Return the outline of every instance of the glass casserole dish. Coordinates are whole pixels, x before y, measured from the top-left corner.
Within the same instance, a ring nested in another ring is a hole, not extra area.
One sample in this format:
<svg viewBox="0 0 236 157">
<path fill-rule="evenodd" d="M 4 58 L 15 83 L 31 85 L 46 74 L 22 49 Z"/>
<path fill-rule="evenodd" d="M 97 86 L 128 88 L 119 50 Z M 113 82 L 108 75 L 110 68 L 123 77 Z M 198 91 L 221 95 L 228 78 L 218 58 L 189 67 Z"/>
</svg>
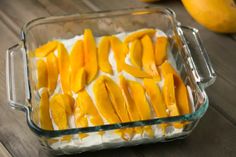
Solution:
<svg viewBox="0 0 236 157">
<path fill-rule="evenodd" d="M 206 111 L 208 107 L 208 99 L 204 89 L 215 81 L 216 75 L 206 52 L 201 42 L 197 29 L 181 25 L 176 19 L 175 13 L 171 10 L 154 7 L 150 8 L 142 8 L 111 11 L 100 12 L 84 14 L 73 14 L 75 15 L 45 17 L 36 19 L 29 22 L 23 27 L 21 34 L 21 41 L 7 50 L 7 78 L 8 96 L 9 104 L 12 108 L 20 110 L 25 112 L 28 126 L 39 138 L 43 146 L 57 154 L 68 154 L 100 149 L 111 148 L 147 143 L 156 142 L 161 142 L 184 138 L 190 134 Z M 80 128 L 72 128 L 64 130 L 46 130 L 41 128 L 38 122 L 38 114 L 39 106 L 37 100 L 38 95 L 35 91 L 35 82 L 33 78 L 33 72 L 35 68 L 35 63 L 32 58 L 31 52 L 41 45 L 46 43 L 51 40 L 56 39 L 70 39 L 79 34 L 83 34 L 84 29 L 90 28 L 96 37 L 134 31 L 144 28 L 157 28 L 163 31 L 167 35 L 169 44 L 168 49 L 171 53 L 175 62 L 176 67 L 190 94 L 190 99 L 192 106 L 192 113 L 184 115 L 164 118 L 157 118 L 146 120 L 112 124 L 107 124 L 99 126 L 92 126 Z M 103 133 L 108 135 L 107 139 L 112 136 L 115 130 L 130 128 L 151 126 L 152 127 L 161 127 L 162 124 L 170 124 L 166 134 L 157 135 L 152 138 L 148 137 L 132 140 L 125 141 L 115 140 L 97 141 L 94 135 L 102 131 Z M 184 124 L 182 129 L 175 129 L 170 125 L 175 123 L 180 123 Z M 79 133 L 85 133 L 91 138 L 87 140 L 80 139 Z"/>
</svg>

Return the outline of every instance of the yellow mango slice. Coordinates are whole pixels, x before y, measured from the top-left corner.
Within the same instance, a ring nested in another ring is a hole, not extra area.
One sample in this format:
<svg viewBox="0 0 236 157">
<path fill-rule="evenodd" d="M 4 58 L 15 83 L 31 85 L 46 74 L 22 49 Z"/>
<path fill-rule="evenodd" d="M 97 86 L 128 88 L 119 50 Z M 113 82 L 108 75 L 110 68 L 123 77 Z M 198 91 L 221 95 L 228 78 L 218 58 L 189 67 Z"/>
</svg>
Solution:
<svg viewBox="0 0 236 157">
<path fill-rule="evenodd" d="M 108 93 L 107 88 L 104 82 L 104 78 L 105 77 L 101 76 L 94 82 L 93 89 L 93 90 L 95 98 L 97 108 L 100 114 L 111 124 L 117 123 L 121 122 L 116 112 L 114 106 L 113 108 L 112 102 Z"/>
<path fill-rule="evenodd" d="M 59 130 L 64 129 L 68 129 L 68 118 L 73 114 L 74 110 L 74 105 L 75 101 L 74 101 L 73 97 L 67 94 L 54 94 L 50 101 L 50 107 L 52 118 L 57 126 Z"/>
<path fill-rule="evenodd" d="M 87 77 L 87 83 L 90 83 L 95 77 L 97 73 L 98 69 L 97 56 L 97 52 L 96 43 L 91 30 L 89 29 L 85 29 L 84 34 L 84 57 L 85 69 Z"/>
<path fill-rule="evenodd" d="M 75 72 L 76 74 L 77 69 L 79 69 L 83 67 L 85 63 L 84 62 L 84 45 L 82 40 L 77 40 L 72 49 L 70 55 L 70 61 L 71 67 L 72 77 Z"/>
<path fill-rule="evenodd" d="M 109 123 L 114 124 L 112 123 L 128 122 L 130 121 L 123 96 L 121 91 L 117 84 L 107 76 L 100 76 L 96 81 L 94 84 L 93 88 L 95 96 L 95 98 L 98 110 L 101 114 Z M 133 129 L 119 129 L 115 131 L 122 136 L 121 137 L 125 140 L 129 140 L 133 135 Z"/>
<path fill-rule="evenodd" d="M 44 88 L 42 92 L 39 106 L 39 109 L 40 113 L 39 111 L 40 124 L 41 128 L 47 130 L 53 130 L 53 128 L 49 112 L 49 95 L 46 89 Z"/>
<path fill-rule="evenodd" d="M 128 116 L 127 110 L 125 105 L 125 101 L 122 95 L 121 89 L 119 87 L 112 79 L 106 76 L 102 76 L 107 90 L 109 96 L 112 103 L 113 107 L 115 110 L 119 118 L 122 122 L 129 122 L 130 120 Z"/>
<path fill-rule="evenodd" d="M 76 93 L 83 89 L 85 87 L 86 83 L 86 73 L 84 68 L 80 68 L 80 70 L 79 68 L 75 76 L 72 77 L 71 82 L 71 87 L 72 91 L 74 91 Z"/>
<path fill-rule="evenodd" d="M 63 98 L 58 94 L 55 95 L 51 98 L 49 106 L 50 106 L 51 115 L 54 122 L 57 126 L 59 130 L 68 129 L 68 125 L 66 109 L 64 103 Z"/>
<path fill-rule="evenodd" d="M 151 75 L 156 79 L 159 81 L 160 81 L 160 76 L 157 68 L 155 63 L 154 52 L 152 41 L 148 35 L 146 35 L 141 39 L 143 50 L 143 56 L 142 61 L 144 70 Z"/>
<path fill-rule="evenodd" d="M 64 107 L 65 105 L 65 109 L 67 116 L 71 116 L 73 114 L 75 101 L 73 97 L 71 95 L 65 94 L 60 94 L 61 98 L 62 96 Z"/>
<path fill-rule="evenodd" d="M 58 58 L 59 68 L 61 84 L 62 89 L 65 94 L 71 94 L 70 85 L 70 60 L 69 55 L 66 49 L 63 44 L 60 43 L 58 46 Z"/>
<path fill-rule="evenodd" d="M 131 42 L 131 43 L 129 55 L 130 55 L 130 60 L 133 65 L 140 68 L 142 67 L 142 45 L 140 41 L 140 40 L 137 39 Z"/>
<path fill-rule="evenodd" d="M 78 93 L 78 97 L 76 99 L 75 110 L 74 114 L 75 118 L 75 123 L 77 127 L 87 127 L 88 125 L 88 117 L 90 121 L 94 126 L 104 125 L 103 121 L 94 105 L 92 100 L 88 94 L 86 90 L 83 90 Z M 83 138 L 89 135 L 85 134 L 80 134 L 80 137 Z M 103 133 L 104 132 L 100 132 L 101 136 Z"/>
<path fill-rule="evenodd" d="M 169 116 L 178 116 L 180 115 L 179 108 L 176 101 L 176 96 L 174 80 L 174 75 L 171 73 L 167 74 L 164 78 L 165 80 L 163 90 L 164 99 L 167 106 L 169 112 Z M 184 124 L 180 122 L 174 122 L 173 125 L 177 128 L 183 128 Z"/>
<path fill-rule="evenodd" d="M 82 40 L 78 40 L 74 45 L 71 52 L 70 57 L 71 75 L 71 90 L 75 92 L 76 93 L 80 90 L 84 88 L 86 84 L 86 72 L 84 66 L 84 49 L 83 42 Z"/>
<path fill-rule="evenodd" d="M 129 91 L 129 86 L 128 81 L 123 77 L 125 76 L 120 75 L 119 78 L 119 82 L 121 83 L 119 83 L 123 93 L 127 107 L 129 115 L 131 119 L 131 121 L 137 121 L 141 119 L 139 115 L 139 113 L 136 107 L 135 108 L 135 103 L 132 96 Z"/>
<path fill-rule="evenodd" d="M 163 97 L 161 93 L 161 91 L 159 87 L 155 82 L 153 79 L 144 79 L 144 87 L 147 93 L 150 98 L 152 106 L 153 107 L 157 117 L 159 118 L 163 118 L 168 117 L 168 113 L 166 112 L 167 108 L 163 99 Z M 166 133 L 165 132 L 167 125 L 168 124 L 162 124 L 160 125 L 164 133 Z"/>
<path fill-rule="evenodd" d="M 130 93 L 131 93 L 135 103 L 136 107 L 141 118 L 141 120 L 147 120 L 151 119 L 151 111 L 148 103 L 146 99 L 143 87 L 138 83 L 134 81 L 129 81 Z M 149 126 L 145 126 L 144 129 L 148 134 L 151 137 L 155 136 L 154 135 L 154 133 L 151 127 Z"/>
<path fill-rule="evenodd" d="M 137 121 L 141 120 L 141 118 L 138 111 L 134 101 L 135 100 L 132 100 L 136 98 L 132 97 L 133 95 L 130 94 L 129 89 L 129 85 L 127 80 L 121 75 L 119 77 L 119 84 L 121 88 L 122 92 L 124 96 L 125 101 L 127 110 L 131 121 Z M 136 127 L 135 129 L 136 133 L 141 134 L 143 132 L 141 127 Z"/>
<path fill-rule="evenodd" d="M 182 115 L 191 113 L 190 105 L 189 103 L 188 96 L 188 92 L 186 87 L 183 81 L 179 75 L 171 65 L 171 64 L 166 61 L 160 67 L 162 74 L 164 77 L 170 73 L 172 73 L 174 76 L 174 81 L 176 89 L 175 90 L 177 103 L 180 114 Z"/>
<path fill-rule="evenodd" d="M 178 116 L 180 115 L 176 102 L 175 92 L 175 88 L 173 75 L 174 74 L 170 73 L 168 74 L 163 78 L 165 79 L 164 82 L 163 92 L 165 103 L 166 104 L 169 111 L 169 115 L 172 116 Z"/>
<path fill-rule="evenodd" d="M 166 60 L 167 56 L 167 51 L 168 41 L 167 37 L 165 37 L 161 36 L 163 37 L 157 37 L 157 39 L 155 45 L 155 57 L 156 65 L 160 66 L 158 65 L 160 65 Z"/>
<path fill-rule="evenodd" d="M 131 33 L 127 35 L 125 39 L 124 40 L 125 44 L 126 43 L 130 42 L 139 38 L 141 38 L 145 35 L 150 35 L 151 36 L 155 34 L 156 30 L 154 29 L 141 29 L 143 30 L 139 30 Z"/>
<path fill-rule="evenodd" d="M 146 91 L 150 98 L 151 102 L 152 105 L 157 116 L 157 117 L 161 118 L 168 117 L 168 113 L 166 111 L 167 108 L 163 99 L 163 97 L 160 90 L 159 86 L 157 85 L 153 79 L 144 79 L 144 86 Z"/>
<path fill-rule="evenodd" d="M 108 59 L 109 55 L 110 47 L 110 38 L 107 36 L 103 36 L 98 46 L 98 63 L 99 67 L 101 70 L 101 71 L 111 74 L 113 73 L 111 64 L 110 64 Z"/>
<path fill-rule="evenodd" d="M 123 64 L 123 66 L 122 66 L 124 71 L 125 71 L 130 74 L 138 78 L 148 78 L 153 77 L 147 73 L 146 72 L 141 70 L 141 69 L 131 66 L 127 64 Z"/>
<path fill-rule="evenodd" d="M 56 50 L 57 46 L 58 46 L 58 42 L 56 41 L 49 41 L 49 42 L 41 46 L 35 50 L 35 56 L 38 57 L 44 57 L 46 56 L 50 53 Z"/>
<path fill-rule="evenodd" d="M 58 75 L 59 74 L 58 69 L 57 57 L 53 54 L 55 53 L 52 53 L 48 55 L 46 59 L 47 59 L 47 63 L 48 79 L 48 88 L 51 94 L 52 92 L 53 94 L 53 92 L 55 89 L 57 85 Z"/>
<path fill-rule="evenodd" d="M 84 45 L 82 40 L 77 40 L 73 46 L 73 47 L 70 54 L 70 58 L 71 74 L 71 78 L 73 78 L 76 74 L 77 71 L 84 66 Z"/>
<path fill-rule="evenodd" d="M 86 90 L 83 90 L 78 93 L 78 96 L 76 100 L 76 105 L 79 105 L 83 114 L 88 114 L 90 118 L 91 123 L 95 126 L 102 125 L 104 124 L 102 119 L 97 110 L 95 107 L 95 106 L 92 100 L 88 94 Z"/>
<path fill-rule="evenodd" d="M 81 99 L 83 99 L 78 97 L 76 98 L 75 109 L 74 116 L 76 128 L 77 127 L 79 128 L 88 127 L 88 118 L 87 120 L 85 109 L 82 107 L 86 107 L 86 105 L 81 103 Z M 87 137 L 88 135 L 89 134 L 81 133 L 79 135 L 81 139 Z"/>
<path fill-rule="evenodd" d="M 141 118 L 141 120 L 146 120 L 151 119 L 151 111 L 148 103 L 146 99 L 143 87 L 138 82 L 132 81 L 130 80 L 129 82 L 129 86 L 130 92 L 132 95 L 134 101 L 138 110 L 139 114 Z"/>
<path fill-rule="evenodd" d="M 134 76 L 140 78 L 147 77 L 151 77 L 150 75 L 140 69 L 136 67 L 133 67 L 125 63 L 125 57 L 128 51 L 128 49 L 126 45 L 120 41 L 117 37 L 113 36 L 110 37 L 111 42 L 111 46 L 114 53 L 115 61 L 116 59 L 117 71 L 120 72 L 122 70 L 124 70 Z"/>
<path fill-rule="evenodd" d="M 111 36 L 110 39 L 111 43 L 111 47 L 114 53 L 115 61 L 116 59 L 117 71 L 119 72 L 123 69 L 123 65 L 125 62 L 125 57 L 128 52 L 128 50 L 127 45 L 123 43 L 115 36 Z"/>
<path fill-rule="evenodd" d="M 46 63 L 42 60 L 38 60 L 37 63 L 37 78 L 38 76 L 37 82 L 37 86 L 36 84 L 37 89 L 41 88 L 42 87 L 47 87 L 48 85 L 48 74 L 47 67 Z"/>
</svg>

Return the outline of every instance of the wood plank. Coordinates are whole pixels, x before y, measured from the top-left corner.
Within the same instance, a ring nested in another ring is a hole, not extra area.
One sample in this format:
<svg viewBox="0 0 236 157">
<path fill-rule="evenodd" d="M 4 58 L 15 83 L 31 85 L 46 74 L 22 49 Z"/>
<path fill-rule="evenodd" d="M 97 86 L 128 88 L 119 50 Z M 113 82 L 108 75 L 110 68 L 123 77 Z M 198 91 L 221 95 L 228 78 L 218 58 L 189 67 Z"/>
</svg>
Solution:
<svg viewBox="0 0 236 157">
<path fill-rule="evenodd" d="M 86 5 L 85 5 L 83 1 L 79 0 L 59 0 L 61 1 L 55 0 L 38 0 L 39 3 L 52 15 L 63 15 L 67 14 L 84 13 L 89 12 L 92 10 Z"/>
<path fill-rule="evenodd" d="M 223 115 L 228 119 L 236 126 L 236 107 L 235 109 L 236 99 L 235 94 L 236 88 L 229 83 L 221 77 L 218 77 L 214 85 L 208 89 L 207 88 L 207 93 L 210 100 L 210 106 L 214 107 L 216 109 Z"/>
<path fill-rule="evenodd" d="M 91 0 L 83 0 L 84 3 L 93 10 L 95 11 L 108 10 L 113 10 L 129 8 L 133 8 L 144 7 L 149 5 L 151 4 L 141 2 L 137 0 L 136 1 L 132 0 L 118 0 L 120 1 L 114 0 L 109 0 L 109 2 L 108 4 L 106 0 L 95 0 L 97 1 Z"/>
<path fill-rule="evenodd" d="M 24 24 L 28 22 L 33 19 L 46 16 L 55 15 L 62 15 L 76 13 L 82 13 L 91 11 L 84 3 L 80 1 L 76 1 L 76 4 L 72 1 L 68 1 L 46 0 L 33 0 L 35 1 L 29 0 L 20 0 L 22 1 L 14 0 L 9 1 L 7 0 L 1 0 L 0 3 L 0 16 L 6 25 L 10 26 L 9 28 L 14 32 L 19 35 L 20 30 Z"/>
<path fill-rule="evenodd" d="M 1 142 L 0 143 L 0 156 L 3 157 L 13 157 L 11 155 Z"/>
<path fill-rule="evenodd" d="M 23 0 L 24 1 L 10 0 L 12 1 L 5 0 L 1 0 L 0 3 L 0 9 L 5 15 L 7 17 L 18 27 L 13 29 L 17 29 L 16 32 L 20 33 L 20 28 L 27 22 L 33 19 L 44 16 L 48 16 L 49 14 L 37 1 Z M 7 21 L 5 19 L 6 24 L 8 25 Z"/>
</svg>

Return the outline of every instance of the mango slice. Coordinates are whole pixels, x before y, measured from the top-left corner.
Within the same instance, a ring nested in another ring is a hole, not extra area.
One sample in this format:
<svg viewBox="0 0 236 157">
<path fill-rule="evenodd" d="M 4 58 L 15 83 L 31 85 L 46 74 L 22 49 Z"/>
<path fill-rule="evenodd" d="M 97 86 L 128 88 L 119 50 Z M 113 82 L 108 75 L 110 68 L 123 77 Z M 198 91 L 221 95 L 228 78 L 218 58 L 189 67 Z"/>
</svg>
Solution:
<svg viewBox="0 0 236 157">
<path fill-rule="evenodd" d="M 88 121 L 86 116 L 86 112 L 84 108 L 82 108 L 87 106 L 83 103 L 81 103 L 82 96 L 81 98 L 77 97 L 76 100 L 74 114 L 75 119 L 75 123 L 76 127 L 80 128 L 83 127 L 81 128 L 86 127 L 88 127 Z M 79 135 L 81 139 L 82 139 L 88 136 L 88 134 L 84 133 L 80 133 Z M 88 105 L 90 102 L 89 100 Z"/>
<path fill-rule="evenodd" d="M 120 75 L 119 78 L 119 84 L 121 88 L 122 92 L 124 96 L 125 101 L 127 110 L 131 121 L 137 121 L 141 120 L 141 118 L 137 109 L 137 108 L 133 99 L 134 99 L 133 95 L 130 94 L 129 90 L 129 86 L 128 81 L 123 77 L 125 76 Z M 143 132 L 141 127 L 136 127 L 135 130 L 136 133 L 141 134 Z"/>
<path fill-rule="evenodd" d="M 146 35 L 141 39 L 143 50 L 143 56 L 142 61 L 144 70 L 151 75 L 158 81 L 160 81 L 160 76 L 157 68 L 155 63 L 154 52 L 152 41 L 148 35 Z"/>
<path fill-rule="evenodd" d="M 85 63 L 84 60 L 84 44 L 82 40 L 77 40 L 72 49 L 70 55 L 70 61 L 71 67 L 72 77 L 75 72 L 76 74 L 77 69 L 79 69 L 83 67 Z"/>
<path fill-rule="evenodd" d="M 47 87 L 48 85 L 48 74 L 47 67 L 46 63 L 42 60 L 38 60 L 37 63 L 37 78 L 38 76 L 36 87 L 38 89 L 42 87 Z"/>
<path fill-rule="evenodd" d="M 71 86 L 72 92 L 73 90 L 76 94 L 78 92 L 85 87 L 86 83 L 86 73 L 84 68 L 83 67 L 79 69 L 75 75 L 75 76 L 72 77 L 71 82 Z"/>
<path fill-rule="evenodd" d="M 101 70 L 101 71 L 111 74 L 113 73 L 111 64 L 110 64 L 108 59 L 109 55 L 110 47 L 110 38 L 107 36 L 103 36 L 98 46 L 98 63 L 99 67 Z"/>
<path fill-rule="evenodd" d="M 129 54 L 131 63 L 135 66 L 141 68 L 142 66 L 142 45 L 140 41 L 140 40 L 137 39 L 131 42 L 130 50 Z"/>
<path fill-rule="evenodd" d="M 85 69 L 87 77 L 86 76 L 87 82 L 88 83 L 90 83 L 95 77 L 97 73 L 98 69 L 97 56 L 97 52 L 96 43 L 91 30 L 89 29 L 85 29 L 84 34 L 84 57 Z"/>
<path fill-rule="evenodd" d="M 114 110 L 114 111 L 117 115 L 119 120 L 122 122 L 128 122 L 130 121 L 128 115 L 125 104 L 125 101 L 122 95 L 122 93 L 118 85 L 110 78 L 106 76 L 100 76 L 97 82 L 102 82 L 104 87 L 105 87 L 106 93 L 107 97 L 108 96 L 111 103 L 110 105 L 111 105 Z M 96 86 L 94 84 L 94 90 L 95 90 Z M 97 95 L 96 92 L 94 92 L 95 94 L 96 95 Z M 102 101 L 106 101 L 105 99 Z M 100 97 L 99 99 L 101 99 Z"/>
<path fill-rule="evenodd" d="M 50 101 L 50 109 L 52 118 L 57 126 L 59 130 L 66 129 L 68 129 L 69 128 L 68 123 L 68 119 L 72 114 L 74 111 L 74 105 L 75 101 L 74 101 L 73 97 L 67 94 L 54 94 Z"/>
<path fill-rule="evenodd" d="M 123 70 L 131 74 L 136 77 L 141 78 L 148 77 L 152 77 L 149 74 L 136 67 L 133 67 L 125 63 L 125 57 L 128 51 L 128 49 L 126 45 L 120 41 L 117 37 L 113 36 L 110 37 L 111 42 L 111 46 L 114 53 L 115 58 L 117 67 L 117 71 L 120 72 L 122 70 Z"/>
<path fill-rule="evenodd" d="M 83 90 L 78 93 L 78 96 L 76 100 L 76 105 L 80 107 L 82 113 L 85 115 L 87 114 L 89 116 L 91 123 L 95 126 L 102 125 L 104 124 L 102 119 L 97 110 L 95 107 L 95 106 L 92 100 L 88 94 L 86 90 Z"/>
<path fill-rule="evenodd" d="M 46 59 L 47 59 L 47 63 L 48 79 L 48 88 L 50 93 L 54 93 L 53 92 L 55 89 L 57 85 L 58 75 L 59 74 L 58 69 L 57 57 L 53 54 L 55 53 L 52 53 L 48 55 Z"/>
<path fill-rule="evenodd" d="M 156 65 L 158 65 L 158 66 L 162 64 L 167 58 L 167 51 L 168 41 L 167 37 L 157 37 L 157 39 L 155 45 L 155 57 Z"/>
<path fill-rule="evenodd" d="M 125 62 L 125 57 L 128 52 L 128 50 L 127 45 L 126 45 L 119 40 L 116 36 L 111 36 L 110 39 L 111 43 L 111 47 L 114 53 L 115 61 L 116 59 L 117 71 L 119 72 L 124 68 L 122 67 Z"/>
<path fill-rule="evenodd" d="M 153 79 L 144 79 L 144 86 L 146 91 L 150 98 L 151 102 L 151 103 L 158 118 L 161 118 L 168 117 L 168 113 L 166 111 L 167 108 L 163 99 L 163 97 L 160 90 L 159 86 L 157 85 Z"/>
<path fill-rule="evenodd" d="M 146 72 L 141 70 L 141 69 L 131 66 L 127 64 L 123 64 L 123 66 L 122 66 L 124 71 L 125 71 L 130 74 L 138 78 L 148 78 L 153 77 L 147 73 Z"/>
<path fill-rule="evenodd" d="M 44 57 L 46 56 L 50 53 L 56 50 L 57 46 L 58 46 L 58 42 L 56 41 L 49 41 L 49 42 L 41 46 L 35 50 L 35 56 L 38 57 Z"/>
<path fill-rule="evenodd" d="M 68 129 L 68 123 L 66 110 L 66 106 L 65 106 L 63 98 L 59 95 L 61 94 L 57 94 L 55 95 L 51 98 L 49 106 L 50 106 L 51 115 L 54 122 L 57 126 L 59 130 Z"/>
<path fill-rule="evenodd" d="M 162 73 L 164 77 L 171 73 L 174 75 L 174 81 L 176 89 L 175 90 L 176 95 L 176 99 L 179 111 L 181 115 L 187 114 L 191 113 L 190 105 L 189 103 L 188 96 L 188 92 L 186 87 L 183 81 L 179 75 L 171 65 L 166 60 L 160 67 Z"/>
<path fill-rule="evenodd" d="M 76 93 L 80 90 L 84 88 L 86 84 L 86 74 L 84 66 L 84 47 L 83 42 L 82 40 L 78 40 L 74 45 L 71 52 L 70 57 L 71 75 L 71 90 L 75 92 Z"/>
<path fill-rule="evenodd" d="M 75 110 L 74 114 L 75 118 L 75 121 L 76 127 L 87 127 L 88 125 L 88 117 L 90 121 L 94 126 L 104 125 L 103 121 L 94 105 L 92 100 L 88 94 L 86 90 L 83 90 L 78 93 L 78 97 L 76 99 Z M 82 139 L 83 138 L 89 135 L 86 134 L 81 134 L 79 135 Z M 103 133 L 104 132 L 100 132 L 101 136 Z"/>
<path fill-rule="evenodd" d="M 119 76 L 120 80 L 120 84 L 125 100 L 130 119 L 133 121 L 146 120 L 151 118 L 151 111 L 148 103 L 145 96 L 144 91 L 144 90 L 140 84 L 134 81 L 126 80 L 123 76 Z M 154 133 L 151 127 L 149 126 L 145 126 L 144 129 L 148 134 L 151 137 L 155 136 L 154 135 Z M 142 127 L 136 127 L 135 130 L 136 133 L 142 133 L 143 131 Z"/>
<path fill-rule="evenodd" d="M 127 43 L 139 38 L 143 37 L 145 35 L 150 35 L 151 36 L 155 34 L 156 30 L 154 29 L 144 29 L 128 34 L 124 40 L 125 43 Z"/>
<path fill-rule="evenodd" d="M 134 101 L 138 110 L 139 114 L 141 118 L 141 120 L 146 120 L 151 119 L 151 111 L 148 103 L 146 99 L 143 87 L 137 82 L 133 81 L 129 81 L 129 86 L 130 92 L 132 95 Z"/>
<path fill-rule="evenodd" d="M 165 80 L 163 90 L 164 99 L 167 106 L 169 112 L 169 116 L 178 116 L 180 115 L 179 108 L 176 102 L 176 97 L 174 81 L 174 75 L 171 73 L 167 74 L 164 78 Z M 184 124 L 180 122 L 174 122 L 173 125 L 177 128 L 183 128 Z"/>
<path fill-rule="evenodd" d="M 108 122 L 112 124 L 112 123 L 129 122 L 130 120 L 126 107 L 124 97 L 123 99 L 122 93 L 119 87 L 113 80 L 106 76 L 100 76 L 96 81 L 94 84 L 93 88 L 95 96 L 96 103 L 98 108 L 98 110 Z M 132 138 L 133 134 L 133 129 L 119 129 L 115 131 L 122 136 L 121 137 L 125 140 L 128 140 Z"/>
<path fill-rule="evenodd" d="M 157 117 L 159 118 L 163 118 L 168 117 L 167 108 L 163 99 L 163 97 L 161 93 L 161 91 L 159 87 L 153 79 L 144 79 L 144 87 L 146 91 L 146 92 L 150 98 L 152 106 L 153 107 Z M 167 124 L 160 124 L 160 125 L 162 129 L 164 134 L 165 134 L 165 129 L 166 131 Z"/>
<path fill-rule="evenodd" d="M 105 83 L 104 82 L 104 76 L 100 76 L 94 83 L 93 88 L 93 90 L 95 98 L 97 108 L 99 112 L 110 124 L 119 123 L 121 122 L 116 112 L 114 107 L 113 106 L 110 96 L 109 96 L 107 88 Z"/>
<path fill-rule="evenodd" d="M 141 120 L 147 120 L 151 119 L 151 111 L 148 103 L 146 99 L 143 87 L 138 83 L 134 81 L 129 81 L 129 85 L 130 93 L 131 93 L 135 103 L 136 107 L 141 118 Z M 151 137 L 155 136 L 154 135 L 154 133 L 151 127 L 149 126 L 145 126 L 144 129 L 148 134 Z"/>
<path fill-rule="evenodd" d="M 71 116 L 73 114 L 75 101 L 73 97 L 71 95 L 65 94 L 60 94 L 61 98 L 62 96 L 64 107 L 65 105 L 65 109 L 67 116 Z"/>
<path fill-rule="evenodd" d="M 176 102 L 175 92 L 175 88 L 173 75 L 174 74 L 170 73 L 168 74 L 164 77 L 165 81 L 164 82 L 163 93 L 165 102 L 169 111 L 169 115 L 172 116 L 178 116 L 180 115 Z"/>
<path fill-rule="evenodd" d="M 61 84 L 62 89 L 65 94 L 71 94 L 70 85 L 70 60 L 69 55 L 66 49 L 63 44 L 60 43 L 58 46 L 58 58 L 59 68 Z"/>
<path fill-rule="evenodd" d="M 130 120 L 128 116 L 127 110 L 125 105 L 125 101 L 122 95 L 122 93 L 118 85 L 110 78 L 106 76 L 103 76 L 104 83 L 106 87 L 108 94 L 112 103 L 113 107 L 115 110 L 119 118 L 122 122 L 129 122 Z"/>
<path fill-rule="evenodd" d="M 39 109 L 40 113 L 39 111 L 40 124 L 41 128 L 47 130 L 53 130 L 53 128 L 49 112 L 49 95 L 46 89 L 44 88 L 42 92 L 39 106 Z"/>
</svg>

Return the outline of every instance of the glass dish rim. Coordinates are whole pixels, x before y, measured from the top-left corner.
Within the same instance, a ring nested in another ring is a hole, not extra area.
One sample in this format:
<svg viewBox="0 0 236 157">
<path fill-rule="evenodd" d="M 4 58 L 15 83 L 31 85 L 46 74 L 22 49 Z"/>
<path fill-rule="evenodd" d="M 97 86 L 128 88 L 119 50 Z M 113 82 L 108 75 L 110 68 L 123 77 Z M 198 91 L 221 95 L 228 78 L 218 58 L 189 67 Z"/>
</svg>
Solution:
<svg viewBox="0 0 236 157">
<path fill-rule="evenodd" d="M 71 135 L 79 133 L 85 133 L 101 131 L 105 131 L 124 128 L 141 126 L 152 125 L 163 123 L 169 123 L 179 121 L 193 121 L 199 119 L 203 116 L 207 109 L 209 104 L 209 101 L 204 89 L 204 88 L 195 81 L 194 81 L 199 89 L 199 90 L 203 96 L 204 101 L 197 110 L 190 114 L 183 115 L 179 116 L 162 118 L 156 118 L 148 120 L 136 121 L 124 123 L 120 123 L 105 125 L 89 127 L 81 128 L 74 128 L 63 130 L 45 130 L 41 128 L 36 124 L 34 122 L 31 118 L 32 109 L 30 105 L 25 105 L 23 110 L 25 110 L 27 123 L 29 127 L 33 132 L 39 136 L 48 137 L 50 138 L 55 137 L 59 137 L 65 135 Z M 80 20 L 85 20 L 97 18 L 102 18 L 114 16 L 118 15 L 122 15 L 124 16 L 132 13 L 136 11 L 149 11 L 161 12 L 169 15 L 172 21 L 172 29 L 177 32 L 177 22 L 175 12 L 168 8 L 154 7 L 146 7 L 144 8 L 140 8 L 124 9 L 112 11 L 103 11 L 95 12 L 80 14 L 73 14 L 60 16 L 56 16 L 42 17 L 34 19 L 28 22 L 22 27 L 21 32 L 21 38 L 24 47 L 25 55 L 27 55 L 27 48 L 25 43 L 27 39 L 26 38 L 26 34 L 28 29 L 34 24 L 40 21 L 51 22 L 49 21 L 55 19 L 59 20 L 65 18 L 76 18 Z M 27 86 L 30 86 L 29 82 Z M 27 77 L 29 77 L 28 74 L 27 72 Z M 45 23 L 40 23 L 43 24 Z"/>
</svg>

